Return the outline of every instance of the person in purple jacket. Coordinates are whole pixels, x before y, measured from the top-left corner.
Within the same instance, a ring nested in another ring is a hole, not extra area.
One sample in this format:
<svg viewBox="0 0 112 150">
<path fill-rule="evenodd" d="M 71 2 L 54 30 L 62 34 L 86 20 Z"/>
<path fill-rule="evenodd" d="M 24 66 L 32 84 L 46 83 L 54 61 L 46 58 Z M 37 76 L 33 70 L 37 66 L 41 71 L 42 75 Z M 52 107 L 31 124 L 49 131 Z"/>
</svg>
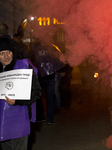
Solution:
<svg viewBox="0 0 112 150">
<path fill-rule="evenodd" d="M 36 107 L 35 102 L 36 100 L 40 99 L 42 91 L 37 77 L 36 74 L 35 68 L 30 61 L 26 59 L 22 59 L 22 60 L 17 59 L 17 55 L 15 50 L 14 49 L 12 44 L 12 40 L 6 37 L 2 37 L 4 36 L 0 37 L 0 73 L 4 71 L 6 72 L 11 70 L 20 69 L 33 69 L 32 82 L 31 95 L 31 99 L 29 100 L 15 100 L 8 98 L 10 97 L 5 96 L 5 99 L 1 100 L 0 101 L 0 141 L 3 150 L 27 150 L 28 140 L 28 136 L 30 133 L 30 121 L 33 121 L 33 123 L 36 119 L 36 115 L 35 117 L 36 110 L 35 112 L 33 111 Z"/>
</svg>

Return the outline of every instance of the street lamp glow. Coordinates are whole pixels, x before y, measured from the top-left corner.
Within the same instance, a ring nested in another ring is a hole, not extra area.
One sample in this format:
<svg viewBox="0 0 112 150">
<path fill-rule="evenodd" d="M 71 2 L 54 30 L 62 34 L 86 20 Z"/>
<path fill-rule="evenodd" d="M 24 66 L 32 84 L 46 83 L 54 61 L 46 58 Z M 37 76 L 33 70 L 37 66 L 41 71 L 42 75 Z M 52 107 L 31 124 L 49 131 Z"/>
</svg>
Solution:
<svg viewBox="0 0 112 150">
<path fill-rule="evenodd" d="M 34 20 L 34 17 L 31 17 L 31 20 Z"/>
<path fill-rule="evenodd" d="M 94 76 L 94 78 L 97 78 L 98 77 L 98 73 L 95 73 Z"/>
</svg>

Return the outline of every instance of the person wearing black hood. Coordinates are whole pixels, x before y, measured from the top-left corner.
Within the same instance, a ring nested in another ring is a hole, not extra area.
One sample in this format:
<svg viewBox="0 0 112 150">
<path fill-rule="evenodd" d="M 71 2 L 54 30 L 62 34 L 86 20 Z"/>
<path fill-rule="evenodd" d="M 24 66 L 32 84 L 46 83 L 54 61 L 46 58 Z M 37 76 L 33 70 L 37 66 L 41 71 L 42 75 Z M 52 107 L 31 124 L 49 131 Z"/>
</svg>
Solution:
<svg viewBox="0 0 112 150">
<path fill-rule="evenodd" d="M 30 121 L 35 121 L 36 119 L 35 113 L 33 112 L 33 108 L 37 106 L 36 105 L 34 106 L 36 100 L 38 100 L 41 96 L 42 91 L 37 77 L 36 76 L 35 71 L 36 73 L 35 68 L 29 60 L 25 59 L 21 60 L 17 59 L 17 54 L 15 50 L 13 49 L 12 40 L 8 38 L 4 37 L 0 37 L 0 73 L 4 71 L 8 71 L 18 69 L 33 69 L 32 82 L 31 95 L 31 99 L 29 100 L 13 100 L 6 96 L 5 95 L 5 100 L 0 100 L 0 137 L 1 145 L 3 150 L 27 150 L 27 144 L 28 146 L 27 140 L 28 142 L 28 136 L 30 133 Z M 31 109 L 32 107 L 32 111 Z"/>
</svg>

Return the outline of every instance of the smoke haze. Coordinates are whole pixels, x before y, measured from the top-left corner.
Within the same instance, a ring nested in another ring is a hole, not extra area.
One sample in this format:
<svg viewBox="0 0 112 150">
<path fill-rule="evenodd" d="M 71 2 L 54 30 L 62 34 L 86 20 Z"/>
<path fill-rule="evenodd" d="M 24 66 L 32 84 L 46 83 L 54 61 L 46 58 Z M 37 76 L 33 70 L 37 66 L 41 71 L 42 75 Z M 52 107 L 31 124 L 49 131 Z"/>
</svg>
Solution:
<svg viewBox="0 0 112 150">
<path fill-rule="evenodd" d="M 35 14 L 42 17 L 49 17 L 52 19 L 53 17 L 58 18 L 58 20 L 65 23 L 64 25 L 55 26 L 51 25 L 52 26 L 46 26 L 38 27 L 37 32 L 35 32 L 38 36 L 46 38 L 50 37 L 50 39 L 52 39 L 52 35 L 60 28 L 64 29 L 65 33 L 65 42 L 66 48 L 70 51 L 69 58 L 67 55 L 67 60 L 66 61 L 73 66 L 80 64 L 83 60 L 89 56 L 93 56 L 93 60 L 96 62 L 100 69 L 104 69 L 108 68 L 111 75 L 111 69 L 112 57 L 111 53 L 112 41 L 112 28 L 111 30 L 112 20 L 111 18 L 112 14 L 112 1 L 110 0 L 109 1 L 103 0 L 90 0 L 92 1 L 86 0 L 68 0 L 54 1 L 48 0 L 50 1 L 41 0 L 43 1 L 39 2 L 39 6 Z"/>
<path fill-rule="evenodd" d="M 32 23 L 29 23 L 28 29 L 34 28 L 33 35 L 40 38 L 44 43 L 49 44 L 57 44 L 61 50 L 66 49 L 66 52 L 63 53 L 60 58 L 63 62 L 68 63 L 72 66 L 76 66 L 89 57 L 91 62 L 95 64 L 101 72 L 101 77 L 105 83 L 109 82 L 112 88 L 112 0 L 38 0 L 34 1 L 24 0 L 19 0 L 16 10 L 16 14 L 15 16 L 19 23 L 22 19 L 31 17 L 32 16 L 36 16 L 36 20 Z M 11 15 L 12 11 L 12 0 L 10 0 L 10 5 L 0 2 L 1 6 L 0 12 L 1 16 L 1 21 L 6 22 L 8 25 L 10 21 L 14 20 Z M 40 17 L 49 17 L 51 25 L 47 26 L 39 26 L 39 22 L 37 20 Z M 64 22 L 64 24 L 53 25 L 53 18 L 59 19 L 59 22 Z M 64 35 L 64 39 L 60 40 L 57 36 L 59 31 Z M 4 12 L 7 8 L 7 12 L 4 18 Z M 108 148 L 112 148 L 111 143 Z"/>
<path fill-rule="evenodd" d="M 38 36 L 49 37 L 49 41 L 45 39 L 45 41 L 51 42 L 54 42 L 51 40 L 52 36 L 56 31 L 60 29 L 60 28 L 64 30 L 65 36 L 65 48 L 67 49 L 66 53 L 62 54 L 60 59 L 64 62 L 68 63 L 72 66 L 74 66 L 78 65 L 87 58 L 90 57 L 91 62 L 95 64 L 101 72 L 100 76 L 104 82 L 104 83 L 109 84 L 110 84 L 112 88 L 112 0 L 68 0 L 64 0 L 58 1 L 60 0 L 52 1 L 50 0 L 46 2 L 47 1 L 43 0 L 41 6 L 42 7 L 39 7 L 37 12 L 38 16 L 46 17 L 48 16 L 52 18 L 54 17 L 65 23 L 64 25 L 61 25 L 57 27 L 51 26 L 47 30 L 46 34 L 44 31 L 46 30 L 41 30 L 41 32 L 38 32 Z M 107 138 L 105 146 L 111 149 L 112 147 L 110 136 L 108 140 Z M 45 14 L 44 12 L 45 9 Z"/>
<path fill-rule="evenodd" d="M 1 7 L 0 11 L 1 15 L 1 21 L 5 22 L 11 26 L 10 23 L 12 23 L 15 16 L 16 21 L 16 25 L 20 23 L 24 18 L 29 18 L 34 15 L 36 18 L 34 22 L 30 22 L 27 28 L 29 29 L 33 28 L 34 30 L 33 35 L 40 38 L 44 43 L 49 44 L 56 44 L 63 52 L 66 47 L 67 52 L 61 55 L 60 59 L 66 63 L 68 63 L 72 66 L 78 65 L 87 58 L 90 57 L 92 62 L 102 71 L 102 78 L 104 79 L 105 77 L 110 79 L 111 85 L 112 87 L 112 81 L 111 79 L 112 71 L 111 67 L 112 63 L 112 50 L 111 52 L 112 44 L 112 27 L 111 29 L 112 23 L 112 0 L 74 0 L 58 0 L 54 1 L 50 0 L 41 0 L 34 1 L 24 0 L 15 2 L 16 9 L 15 10 L 15 14 L 13 14 L 13 1 L 11 0 L 6 4 L 1 1 Z M 43 26 L 39 26 L 38 18 L 50 17 L 50 25 Z M 59 37 L 55 38 L 57 33 L 57 31 L 61 31 L 63 35 L 64 39 L 61 41 Z M 58 19 L 59 22 L 63 22 L 66 24 L 61 24 L 53 25 L 53 18 Z M 4 10 L 7 10 L 5 14 L 4 15 Z M 105 83 L 107 81 L 105 78 Z"/>
</svg>

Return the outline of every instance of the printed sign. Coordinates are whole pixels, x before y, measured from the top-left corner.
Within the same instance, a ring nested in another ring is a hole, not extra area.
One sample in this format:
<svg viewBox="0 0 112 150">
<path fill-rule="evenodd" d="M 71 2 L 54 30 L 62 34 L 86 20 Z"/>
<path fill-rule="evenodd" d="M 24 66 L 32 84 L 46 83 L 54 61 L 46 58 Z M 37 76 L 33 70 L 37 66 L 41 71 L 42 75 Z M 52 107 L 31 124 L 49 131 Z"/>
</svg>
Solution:
<svg viewBox="0 0 112 150">
<path fill-rule="evenodd" d="M 30 100 L 31 91 L 32 75 L 32 69 L 17 69 L 19 70 L 14 70 L 0 73 L 0 99 L 5 99 L 5 96 L 9 97 L 10 99 L 21 100 Z"/>
</svg>

